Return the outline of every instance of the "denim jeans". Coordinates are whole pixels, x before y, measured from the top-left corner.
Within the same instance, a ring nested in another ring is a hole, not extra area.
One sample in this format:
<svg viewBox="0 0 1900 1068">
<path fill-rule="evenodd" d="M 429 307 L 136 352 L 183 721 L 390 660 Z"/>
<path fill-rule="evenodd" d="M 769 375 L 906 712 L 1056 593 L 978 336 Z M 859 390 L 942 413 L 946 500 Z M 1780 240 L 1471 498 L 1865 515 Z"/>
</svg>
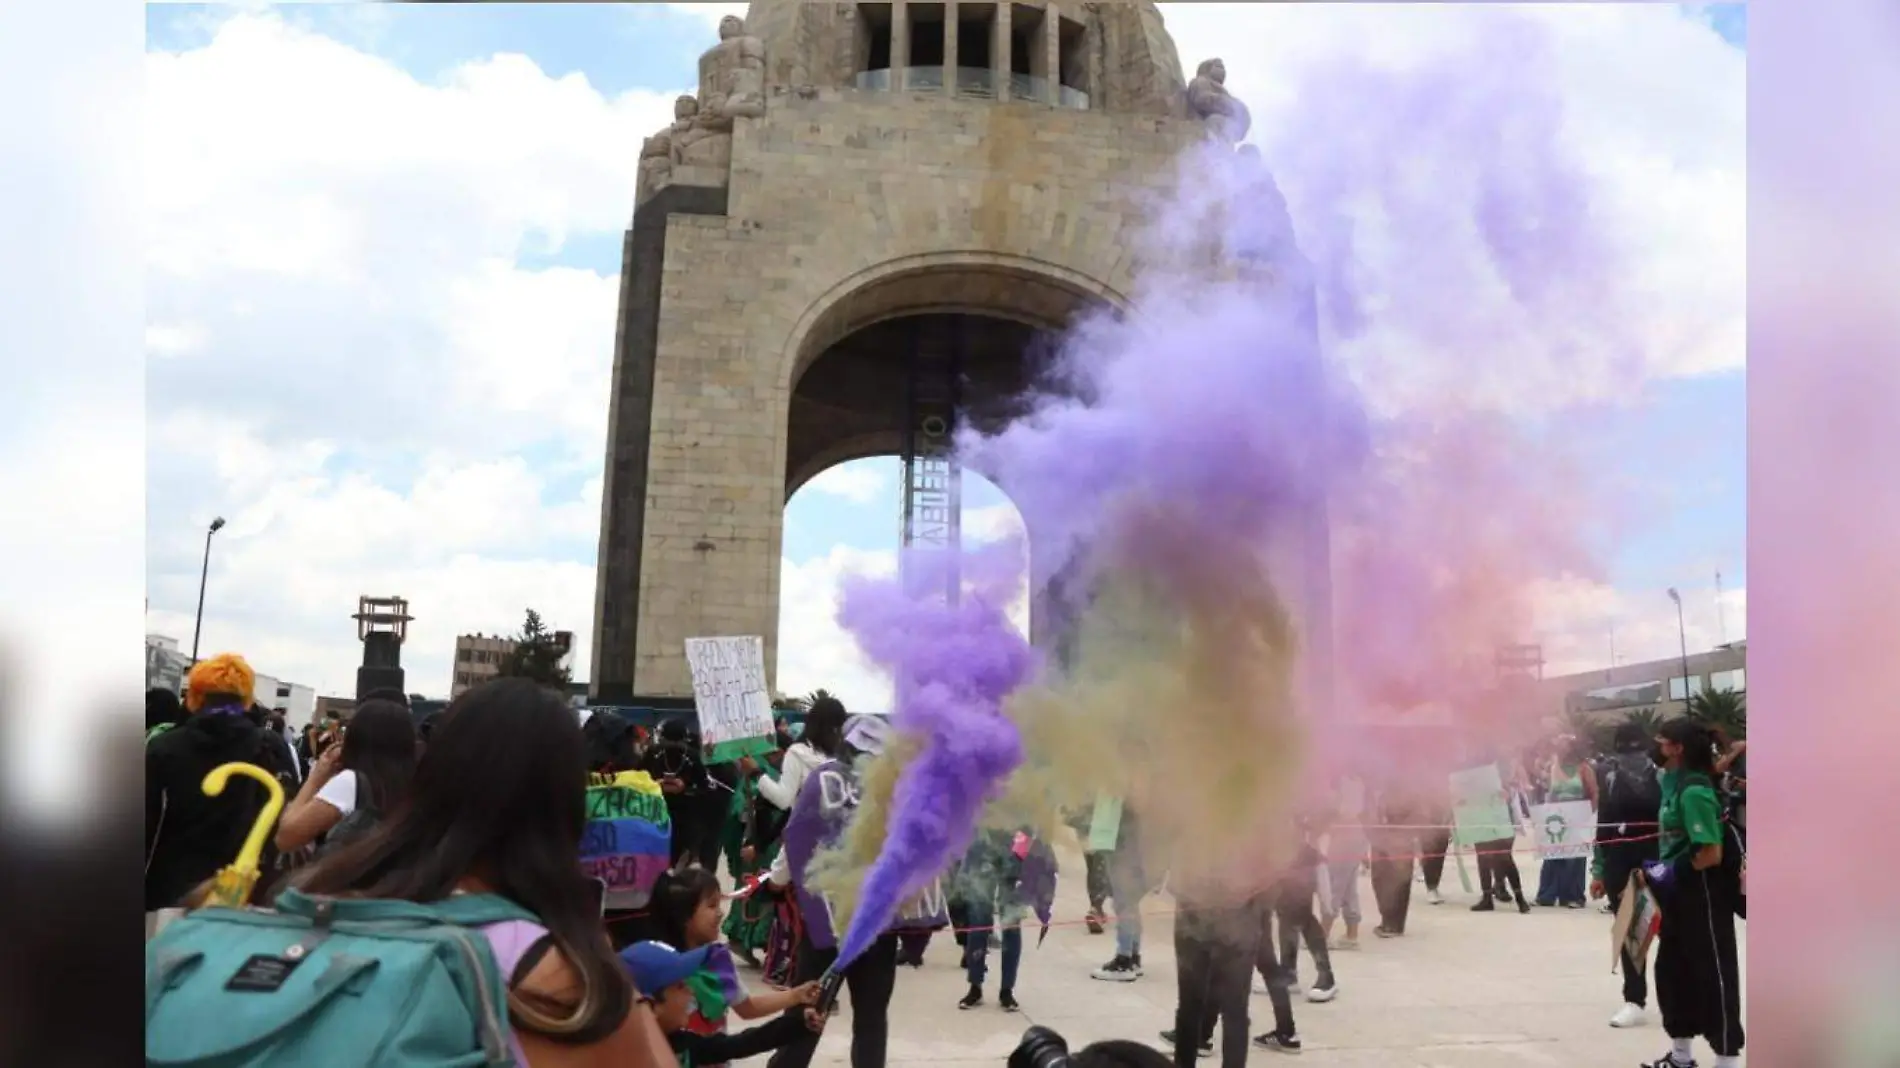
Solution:
<svg viewBox="0 0 1900 1068">
<path fill-rule="evenodd" d="M 991 902 L 977 901 L 967 907 L 968 925 L 966 953 L 968 979 L 972 986 L 981 987 L 986 979 L 986 959 L 993 932 L 989 929 L 997 923 L 996 910 Z M 1020 918 L 1013 915 L 1005 917 L 999 933 L 1001 937 L 1001 990 L 1013 991 L 1016 984 L 1023 945 Z"/>
<path fill-rule="evenodd" d="M 1111 884 L 1116 920 L 1116 956 L 1131 958 L 1140 955 L 1142 928 L 1140 906 L 1149 889 L 1141 858 L 1128 849 L 1123 849 L 1115 854 L 1111 864 Z"/>
<path fill-rule="evenodd" d="M 1565 858 L 1561 859 L 1545 859 L 1541 865 L 1536 900 L 1539 905 L 1547 906 L 1557 904 L 1584 902 L 1586 897 L 1588 858 Z"/>
</svg>

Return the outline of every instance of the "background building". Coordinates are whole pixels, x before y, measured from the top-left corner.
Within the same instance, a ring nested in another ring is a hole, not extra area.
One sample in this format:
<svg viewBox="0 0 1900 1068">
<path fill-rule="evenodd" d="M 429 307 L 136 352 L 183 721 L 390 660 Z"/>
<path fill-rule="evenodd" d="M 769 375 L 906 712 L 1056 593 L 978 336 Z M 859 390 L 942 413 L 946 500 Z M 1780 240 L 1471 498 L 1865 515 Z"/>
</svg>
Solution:
<svg viewBox="0 0 1900 1068">
<path fill-rule="evenodd" d="M 284 714 L 288 723 L 308 723 L 317 713 L 318 699 L 311 687 L 285 681 L 258 672 L 255 676 L 253 699 L 255 704 Z M 182 694 L 185 678 L 192 664 L 189 655 L 182 651 L 176 639 L 158 634 L 146 634 L 146 689 L 162 688 Z"/>
<path fill-rule="evenodd" d="M 1739 641 L 1688 654 L 1686 675 L 1683 656 L 1614 666 L 1606 669 L 1544 679 L 1538 684 L 1541 701 L 1550 714 L 1588 713 L 1609 719 L 1647 708 L 1666 718 L 1684 714 L 1689 696 L 1707 689 L 1719 692 L 1746 692 L 1746 641 Z"/>
<path fill-rule="evenodd" d="M 472 686 L 496 677 L 506 659 L 515 652 L 517 644 L 513 638 L 478 634 L 458 636 L 456 640 L 453 677 L 449 700 L 458 697 Z M 553 631 L 554 642 L 562 651 L 562 664 L 571 668 L 573 637 L 570 631 Z"/>
</svg>

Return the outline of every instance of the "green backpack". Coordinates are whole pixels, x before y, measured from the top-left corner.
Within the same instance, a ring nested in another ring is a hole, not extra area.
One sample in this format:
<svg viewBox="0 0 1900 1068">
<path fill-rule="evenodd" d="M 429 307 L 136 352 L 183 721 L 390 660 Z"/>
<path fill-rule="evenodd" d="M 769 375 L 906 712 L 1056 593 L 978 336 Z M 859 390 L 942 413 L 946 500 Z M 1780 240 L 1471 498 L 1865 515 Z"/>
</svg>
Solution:
<svg viewBox="0 0 1900 1068">
<path fill-rule="evenodd" d="M 481 927 L 499 923 L 534 924 L 536 918 L 505 899 L 489 895 L 460 895 L 427 906 L 401 901 L 315 898 L 287 888 L 271 910 L 207 908 L 179 918 L 146 946 L 146 1064 L 200 1068 L 509 1068 L 514 1062 L 506 1005 L 506 978 Z"/>
</svg>

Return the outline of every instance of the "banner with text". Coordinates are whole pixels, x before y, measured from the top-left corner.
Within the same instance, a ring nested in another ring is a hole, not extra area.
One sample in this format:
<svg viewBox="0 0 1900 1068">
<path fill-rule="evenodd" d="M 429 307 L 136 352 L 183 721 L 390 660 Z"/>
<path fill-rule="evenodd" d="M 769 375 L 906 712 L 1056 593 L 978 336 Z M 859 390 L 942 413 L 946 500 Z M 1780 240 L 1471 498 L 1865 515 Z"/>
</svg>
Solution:
<svg viewBox="0 0 1900 1068">
<path fill-rule="evenodd" d="M 743 755 L 770 752 L 774 725 L 765 675 L 762 637 L 688 638 L 685 644 L 703 742 L 711 748 L 714 762 L 734 760 Z"/>
<path fill-rule="evenodd" d="M 1454 841 L 1459 845 L 1464 846 L 1515 838 L 1516 828 L 1509 809 L 1498 768 L 1494 765 L 1484 765 L 1450 775 L 1450 789 L 1453 805 Z"/>
<path fill-rule="evenodd" d="M 1530 828 L 1542 859 L 1564 859 L 1589 857 L 1593 845 L 1596 823 L 1594 811 L 1588 799 L 1533 805 L 1530 809 Z"/>
</svg>

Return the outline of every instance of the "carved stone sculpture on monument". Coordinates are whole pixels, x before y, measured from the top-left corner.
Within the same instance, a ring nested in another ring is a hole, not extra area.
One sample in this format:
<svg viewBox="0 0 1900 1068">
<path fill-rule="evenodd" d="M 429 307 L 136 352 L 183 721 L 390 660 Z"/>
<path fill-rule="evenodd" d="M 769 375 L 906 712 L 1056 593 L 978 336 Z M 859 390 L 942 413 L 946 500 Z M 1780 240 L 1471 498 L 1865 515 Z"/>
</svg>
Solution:
<svg viewBox="0 0 1900 1068">
<path fill-rule="evenodd" d="M 674 170 L 685 167 L 724 168 L 729 166 L 731 135 L 720 130 L 716 121 L 711 119 L 705 105 L 692 95 L 683 95 L 676 100 L 676 120 L 669 132 Z"/>
<path fill-rule="evenodd" d="M 642 147 L 638 168 L 635 203 L 642 203 L 670 181 L 673 165 L 672 133 L 670 128 L 645 139 Z"/>
<path fill-rule="evenodd" d="M 1216 58 L 1202 63 L 1188 89 L 1188 102 L 1193 113 L 1205 121 L 1211 137 L 1230 145 L 1237 144 L 1245 138 L 1251 127 L 1251 114 L 1246 105 L 1228 91 L 1225 85 L 1227 72 L 1223 60 Z"/>
<path fill-rule="evenodd" d="M 729 15 L 720 21 L 720 42 L 701 57 L 699 66 L 702 112 L 711 128 L 729 133 L 737 117 L 762 117 L 766 110 L 764 87 L 766 68 L 765 46 L 759 38 L 747 34 L 744 19 Z"/>
</svg>

